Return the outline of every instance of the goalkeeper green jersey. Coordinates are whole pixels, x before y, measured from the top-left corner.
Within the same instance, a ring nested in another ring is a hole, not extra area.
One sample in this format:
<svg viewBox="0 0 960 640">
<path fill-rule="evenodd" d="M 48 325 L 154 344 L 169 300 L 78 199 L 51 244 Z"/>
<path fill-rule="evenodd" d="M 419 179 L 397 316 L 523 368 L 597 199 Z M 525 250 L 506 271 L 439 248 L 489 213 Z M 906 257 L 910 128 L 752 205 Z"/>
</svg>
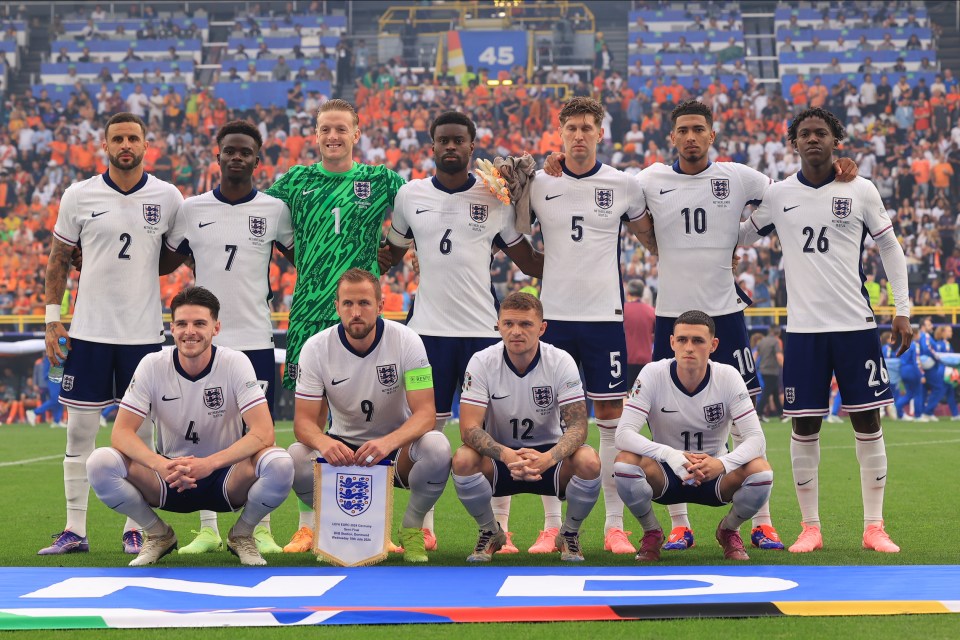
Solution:
<svg viewBox="0 0 960 640">
<path fill-rule="evenodd" d="M 290 311 L 283 385 L 289 389 L 295 389 L 300 349 L 308 338 L 339 322 L 334 305 L 337 279 L 347 270 L 356 267 L 379 275 L 377 256 L 383 221 L 388 208 L 392 208 L 397 191 L 404 182 L 399 175 L 383 166 L 372 166 L 356 163 L 345 173 L 331 173 L 317 163 L 309 166 L 295 165 L 265 192 L 285 202 L 291 211 L 295 242 L 297 279 Z"/>
</svg>

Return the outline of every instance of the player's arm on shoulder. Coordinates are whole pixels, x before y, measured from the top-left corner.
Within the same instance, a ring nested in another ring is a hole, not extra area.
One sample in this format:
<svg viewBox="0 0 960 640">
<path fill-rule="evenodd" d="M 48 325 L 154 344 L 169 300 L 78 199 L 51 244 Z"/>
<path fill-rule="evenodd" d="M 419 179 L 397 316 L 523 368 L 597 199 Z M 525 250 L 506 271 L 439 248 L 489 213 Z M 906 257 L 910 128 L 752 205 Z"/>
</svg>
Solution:
<svg viewBox="0 0 960 640">
<path fill-rule="evenodd" d="M 542 278 L 543 274 L 544 258 L 544 253 L 537 251 L 533 246 L 525 235 L 520 241 L 510 246 L 504 246 L 503 251 L 518 267 L 525 274 L 531 277 Z"/>
<path fill-rule="evenodd" d="M 176 251 L 172 251 L 166 243 L 161 244 L 161 251 L 159 259 L 159 266 L 158 270 L 160 276 L 168 275 L 173 272 L 183 264 L 187 260 L 188 256 Z"/>
<path fill-rule="evenodd" d="M 658 255 L 658 249 L 652 217 L 648 212 L 636 220 L 629 221 L 627 224 L 628 229 L 632 232 L 641 244 L 653 255 Z"/>
<path fill-rule="evenodd" d="M 738 246 L 750 246 L 774 230 L 774 226 L 772 218 L 772 207 L 769 196 L 760 204 L 759 208 L 755 211 L 745 220 L 740 223 L 738 238 Z"/>
</svg>

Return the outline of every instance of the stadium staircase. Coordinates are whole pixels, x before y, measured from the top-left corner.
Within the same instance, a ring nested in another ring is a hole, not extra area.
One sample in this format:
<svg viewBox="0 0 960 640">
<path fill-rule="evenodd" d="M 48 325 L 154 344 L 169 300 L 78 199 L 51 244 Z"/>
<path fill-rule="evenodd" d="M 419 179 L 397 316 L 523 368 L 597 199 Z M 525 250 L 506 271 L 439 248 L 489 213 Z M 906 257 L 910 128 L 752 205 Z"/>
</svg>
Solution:
<svg viewBox="0 0 960 640">
<path fill-rule="evenodd" d="M 11 74 L 9 86 L 10 95 L 23 95 L 30 92 L 34 80 L 39 81 L 42 60 L 44 55 L 49 53 L 50 47 L 50 14 L 49 7 L 27 4 L 27 21 L 29 25 L 29 38 L 26 46 L 22 51 L 22 60 L 16 74 Z"/>
<path fill-rule="evenodd" d="M 933 24 L 939 25 L 942 30 L 937 47 L 937 58 L 942 69 L 951 69 L 955 77 L 960 73 L 960 24 L 958 24 L 958 4 L 954 1 L 937 1 L 927 3 L 929 21 Z"/>
<path fill-rule="evenodd" d="M 759 1 L 741 4 L 744 38 L 746 48 L 745 63 L 749 71 L 760 83 L 778 83 L 779 79 L 775 29 L 775 11 L 778 3 L 770 1 Z"/>
</svg>

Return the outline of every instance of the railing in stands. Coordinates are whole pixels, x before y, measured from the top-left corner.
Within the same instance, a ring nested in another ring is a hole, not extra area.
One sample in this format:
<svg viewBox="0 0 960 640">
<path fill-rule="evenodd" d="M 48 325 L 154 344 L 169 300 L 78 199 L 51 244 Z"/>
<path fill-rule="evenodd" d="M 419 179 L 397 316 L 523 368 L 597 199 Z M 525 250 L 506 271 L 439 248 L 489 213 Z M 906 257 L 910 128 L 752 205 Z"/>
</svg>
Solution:
<svg viewBox="0 0 960 640">
<path fill-rule="evenodd" d="M 534 5 L 538 15 L 510 15 L 511 10 L 515 8 L 525 9 L 524 5 L 496 7 L 489 4 L 474 1 L 454 2 L 432 5 L 397 6 L 388 8 L 379 19 L 379 31 L 384 34 L 390 26 L 399 27 L 406 22 L 407 17 L 411 17 L 419 35 L 429 35 L 448 31 L 454 24 L 463 29 L 471 27 L 467 21 L 480 18 L 481 12 L 488 13 L 493 10 L 498 10 L 504 14 L 501 27 L 512 25 L 523 25 L 527 31 L 550 31 L 550 28 L 537 28 L 537 23 L 551 24 L 563 15 L 578 15 L 582 18 L 578 31 L 595 32 L 595 16 L 586 3 L 561 1 L 541 4 Z M 422 25 L 427 30 L 419 30 Z"/>
</svg>

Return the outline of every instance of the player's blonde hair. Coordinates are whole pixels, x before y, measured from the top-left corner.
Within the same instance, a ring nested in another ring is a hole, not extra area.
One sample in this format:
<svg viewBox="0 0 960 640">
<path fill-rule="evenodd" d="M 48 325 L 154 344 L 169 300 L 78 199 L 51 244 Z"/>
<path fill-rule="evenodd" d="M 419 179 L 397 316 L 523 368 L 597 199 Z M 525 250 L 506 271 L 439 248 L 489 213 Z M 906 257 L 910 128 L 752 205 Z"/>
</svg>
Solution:
<svg viewBox="0 0 960 640">
<path fill-rule="evenodd" d="M 541 322 L 543 318 L 543 308 L 541 302 L 537 297 L 525 292 L 515 292 L 508 295 L 500 304 L 500 311 L 510 310 L 523 311 L 534 310 L 538 318 Z"/>
<path fill-rule="evenodd" d="M 344 111 L 350 113 L 355 127 L 359 127 L 359 117 L 353 105 L 346 101 L 338 98 L 325 101 L 318 109 L 317 114 L 317 126 L 319 126 L 319 121 L 321 114 L 331 111 Z"/>
</svg>

